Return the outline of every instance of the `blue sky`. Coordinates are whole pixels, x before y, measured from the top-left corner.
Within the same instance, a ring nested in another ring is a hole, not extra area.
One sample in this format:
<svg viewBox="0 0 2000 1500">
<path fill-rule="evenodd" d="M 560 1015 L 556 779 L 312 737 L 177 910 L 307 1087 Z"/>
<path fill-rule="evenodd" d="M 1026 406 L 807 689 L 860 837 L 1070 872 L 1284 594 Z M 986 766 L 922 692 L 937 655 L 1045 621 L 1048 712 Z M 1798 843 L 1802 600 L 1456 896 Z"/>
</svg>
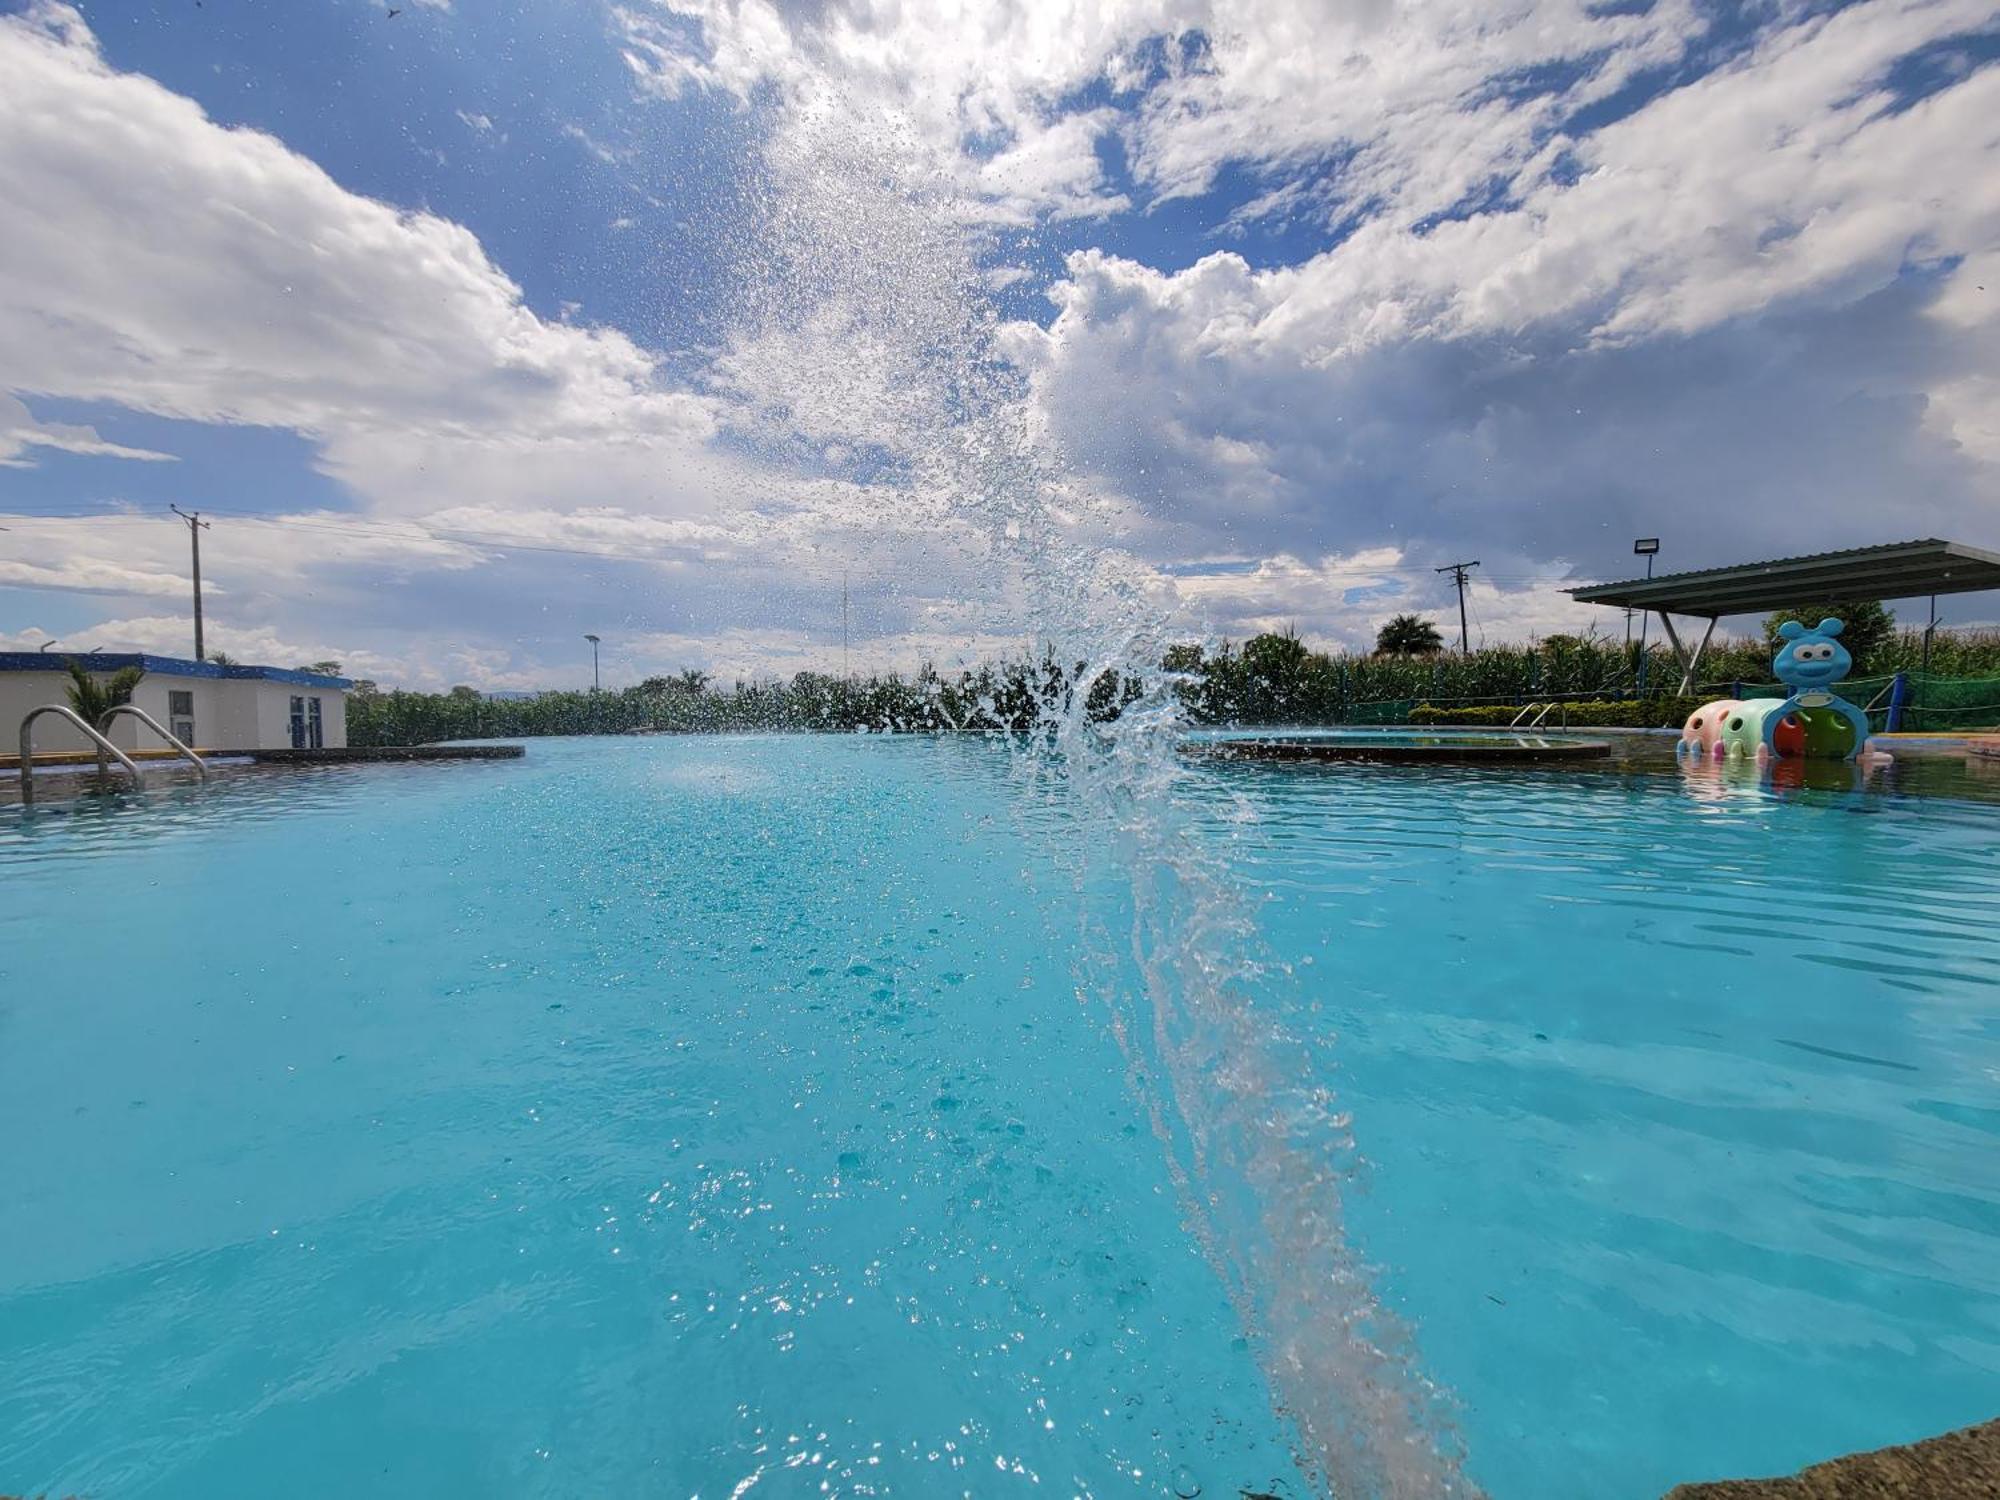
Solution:
<svg viewBox="0 0 2000 1500">
<path fill-rule="evenodd" d="M 1182 628 L 1232 635 L 1289 623 L 1326 642 L 1363 642 L 1386 614 L 1443 603 L 1436 562 L 1481 557 L 1475 608 L 1489 638 L 1621 622 L 1570 606 L 1558 585 L 1622 573 L 1633 534 L 1664 536 L 1663 565 L 1694 566 L 1935 533 L 2000 542 L 2000 21 L 1982 4 L 1384 4 L 996 3 L 946 27 L 920 7 L 760 0 L 379 4 L 348 0 L 67 5 L 0 5 L 0 216 L 23 227 L 0 250 L 0 643 L 185 648 L 184 545 L 167 504 L 208 508 L 211 641 L 251 659 L 337 657 L 388 681 L 515 688 L 580 681 L 583 631 L 603 633 L 613 679 L 693 664 L 726 673 L 786 672 L 838 659 L 843 579 L 862 665 L 978 659 L 1036 631 L 1023 587 L 993 573 L 991 515 L 939 456 L 966 397 L 927 388 L 951 339 L 957 375 L 989 369 L 1076 536 L 1111 548 Z"/>
</svg>

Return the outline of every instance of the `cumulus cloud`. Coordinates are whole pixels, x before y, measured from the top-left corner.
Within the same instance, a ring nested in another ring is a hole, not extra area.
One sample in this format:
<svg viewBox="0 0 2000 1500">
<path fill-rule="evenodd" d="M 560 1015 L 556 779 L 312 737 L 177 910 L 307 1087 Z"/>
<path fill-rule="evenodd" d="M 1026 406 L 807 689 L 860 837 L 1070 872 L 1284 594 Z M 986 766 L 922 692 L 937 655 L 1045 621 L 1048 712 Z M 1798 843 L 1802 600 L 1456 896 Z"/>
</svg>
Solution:
<svg viewBox="0 0 2000 1500">
<path fill-rule="evenodd" d="M 1193 625 L 1235 635 L 1283 624 L 1359 645 L 1388 612 L 1444 602 L 1435 563 L 1477 554 L 1473 604 L 1489 632 L 1577 627 L 1554 583 L 1623 567 L 1632 534 L 1665 534 L 1675 562 L 1794 552 L 1922 530 L 1984 535 L 2000 445 L 2000 68 L 1951 52 L 1993 17 L 1972 0 L 1877 0 L 1828 14 L 1782 6 L 1727 36 L 1687 2 L 1321 6 L 1293 0 L 998 1 L 959 12 L 873 0 L 627 0 L 613 30 L 642 92 L 730 100 L 759 153 L 744 197 L 769 220 L 732 249 L 730 305 L 713 348 L 663 352 L 566 310 L 544 318 L 464 225 L 353 193 L 272 135 L 217 124 L 192 100 L 106 62 L 76 10 L 47 0 L 0 22 L 0 392 L 0 465 L 20 467 L 42 450 L 162 459 L 29 414 L 44 396 L 110 403 L 168 419 L 296 431 L 357 508 L 227 524 L 214 535 L 223 624 L 255 642 L 491 686 L 528 685 L 543 660 L 568 660 L 576 619 L 614 619 L 634 673 L 691 664 L 730 672 L 830 665 L 842 579 L 854 574 L 875 659 L 900 665 L 1008 644 L 1025 603 L 992 564 L 1019 497 L 981 477 L 1024 434 L 1068 477 L 1056 499 L 1072 537 L 1130 548 L 1146 588 L 1177 589 Z M 163 601 L 180 594 L 182 533 L 120 521 L 10 536 L 5 583 Z M 1147 263 L 1147 214 L 1226 185 L 1195 217 L 1223 236 L 1316 225 L 1309 250 Z M 641 130 L 607 141 L 556 120 L 547 143 L 632 181 L 653 168 Z M 999 326 L 986 299 L 1059 262 L 1048 320 Z M 1020 400 L 997 425 L 941 442 L 969 409 Z M 462 112 L 466 129 L 498 144 L 489 116 Z M 1113 217 L 1124 254 L 1090 248 Z M 1909 59 L 1947 60 L 1913 87 Z"/>
<path fill-rule="evenodd" d="M 90 425 L 37 421 L 23 402 L 0 390 L 0 466 L 19 468 L 34 467 L 35 460 L 27 455 L 29 449 L 40 448 L 83 456 L 109 457 L 144 462 L 174 462 L 175 455 L 105 441 Z"/>
<path fill-rule="evenodd" d="M 1920 532 L 1989 529 L 1999 351 L 1987 278 L 2000 237 L 2000 67 L 1978 68 L 1919 100 L 1896 99 L 1884 78 L 1901 57 L 1980 22 L 1984 6 L 1876 4 L 1809 21 L 1772 36 L 1742 60 L 1661 97 L 1574 146 L 1573 174 L 1541 169 L 1517 201 L 1418 233 L 1382 217 L 1305 263 L 1260 272 L 1227 252 L 1173 274 L 1095 251 L 1070 255 L 1051 324 L 1010 327 L 1007 347 L 1032 374 L 1048 430 L 1075 461 L 1143 506 L 1159 552 L 1300 558 L 1334 547 L 1398 545 L 1424 557 L 1508 548 L 1514 575 L 1568 563 L 1584 576 L 1622 569 L 1631 534 L 1668 533 L 1686 565 L 1790 554 Z"/>
<path fill-rule="evenodd" d="M 966 9 L 851 0 L 795 8 L 767 0 L 660 0 L 619 9 L 631 66 L 650 88 L 669 97 L 697 87 L 749 98 L 774 85 L 806 111 L 836 106 L 864 125 L 892 127 L 911 151 L 967 189 L 967 202 L 1003 218 L 1114 213 L 1126 200 L 1105 182 L 1099 157 L 1114 144 L 1152 201 L 1203 193 L 1231 163 L 1263 171 L 1310 167 L 1319 179 L 1305 199 L 1330 218 L 1356 203 L 1391 207 L 1404 218 L 1438 211 L 1524 163 L 1561 119 L 1682 56 L 1705 36 L 1706 22 L 1683 0 L 1628 11 L 1568 0 L 1498 8 L 1472 0 L 1330 6 L 1286 0 L 1035 0 L 1010 0 Z"/>
<path fill-rule="evenodd" d="M 657 360 L 620 332 L 548 322 L 536 316 L 466 228 L 431 214 L 406 212 L 343 189 L 315 164 L 264 133 L 218 126 L 192 101 L 142 76 L 112 70 L 74 9 L 46 3 L 0 24 L 0 199 L 15 208 L 0 246 L 0 387 L 106 401 L 174 418 L 278 426 L 329 439 L 373 433 L 509 433 L 517 446 L 559 437 L 628 444 L 697 442 L 713 429 L 705 403 L 661 379 Z"/>
</svg>

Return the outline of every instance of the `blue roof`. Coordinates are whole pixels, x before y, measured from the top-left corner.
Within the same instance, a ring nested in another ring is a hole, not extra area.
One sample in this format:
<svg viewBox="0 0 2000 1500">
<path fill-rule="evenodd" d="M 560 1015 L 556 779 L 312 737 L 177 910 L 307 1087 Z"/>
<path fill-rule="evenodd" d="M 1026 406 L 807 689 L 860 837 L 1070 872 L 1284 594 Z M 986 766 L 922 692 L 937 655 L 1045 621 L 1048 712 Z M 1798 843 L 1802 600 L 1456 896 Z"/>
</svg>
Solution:
<svg viewBox="0 0 2000 1500">
<path fill-rule="evenodd" d="M 349 678 L 267 666 L 237 665 L 136 653 L 74 653 L 51 650 L 44 652 L 0 652 L 0 672 L 13 671 L 65 672 L 71 658 L 84 663 L 92 672 L 112 672 L 128 667 L 138 667 L 150 675 L 230 679 L 250 679 L 343 690 L 353 686 Z"/>
</svg>

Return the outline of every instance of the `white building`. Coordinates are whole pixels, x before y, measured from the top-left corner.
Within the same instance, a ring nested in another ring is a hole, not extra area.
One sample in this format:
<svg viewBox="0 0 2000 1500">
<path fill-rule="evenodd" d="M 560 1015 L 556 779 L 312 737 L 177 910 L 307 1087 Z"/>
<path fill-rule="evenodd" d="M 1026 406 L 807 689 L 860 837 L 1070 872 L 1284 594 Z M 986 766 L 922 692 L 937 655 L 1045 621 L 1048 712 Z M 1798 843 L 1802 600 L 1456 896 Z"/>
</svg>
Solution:
<svg viewBox="0 0 2000 1500">
<path fill-rule="evenodd" d="M 346 705 L 347 679 L 273 667 L 229 665 L 142 654 L 110 653 L 71 656 L 51 650 L 43 653 L 0 652 L 0 754 L 14 753 L 22 717 L 42 704 L 68 704 L 68 660 L 79 660 L 101 681 L 123 667 L 136 666 L 145 671 L 130 700 L 197 751 L 342 748 L 347 745 Z M 34 748 L 37 752 L 83 750 L 91 747 L 73 725 L 52 714 L 34 722 Z M 132 716 L 115 718 L 108 737 L 122 749 L 162 749 L 165 745 Z"/>
</svg>

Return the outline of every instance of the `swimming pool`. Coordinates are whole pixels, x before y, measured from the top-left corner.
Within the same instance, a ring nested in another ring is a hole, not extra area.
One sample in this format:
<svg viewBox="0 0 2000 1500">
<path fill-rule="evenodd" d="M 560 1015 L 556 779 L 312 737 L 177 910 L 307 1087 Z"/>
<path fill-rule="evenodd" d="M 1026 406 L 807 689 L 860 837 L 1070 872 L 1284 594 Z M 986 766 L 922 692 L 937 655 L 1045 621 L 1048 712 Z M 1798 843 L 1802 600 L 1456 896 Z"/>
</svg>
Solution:
<svg viewBox="0 0 2000 1500">
<path fill-rule="evenodd" d="M 1304 1495 L 1256 1347 L 1195 1236 L 1095 989 L 1127 972 L 1128 898 L 1081 854 L 1091 822 L 997 744 L 973 739 L 780 738 L 538 741 L 518 764 L 341 768 L 221 779 L 212 791 L 0 817 L 0 1183 L 14 1228 L 0 1240 L 0 1491 L 135 1495 L 1004 1493 Z M 1248 1022 L 1290 1038 L 1352 1113 L 1365 1191 L 1344 1194 L 1349 1232 L 1457 1409 L 1471 1477 L 1497 1498 L 1655 1496 L 1680 1479 L 1763 1471 L 1941 1430 L 2000 1411 L 2000 880 L 1993 809 L 1952 800 L 1769 790 L 1658 774 L 1353 766 L 1321 776 L 1250 764 L 1192 771 L 1192 825 L 1252 897 L 1263 961 L 1239 987 Z"/>
<path fill-rule="evenodd" d="M 1448 728 L 1351 726 L 1334 728 L 1221 729 L 1196 731 L 1185 737 L 1184 751 L 1191 755 L 1210 759 L 1307 762 L 1377 761 L 1405 763 L 1544 764 L 1606 758 L 1613 747 L 1607 739 L 1565 734 Z"/>
</svg>

